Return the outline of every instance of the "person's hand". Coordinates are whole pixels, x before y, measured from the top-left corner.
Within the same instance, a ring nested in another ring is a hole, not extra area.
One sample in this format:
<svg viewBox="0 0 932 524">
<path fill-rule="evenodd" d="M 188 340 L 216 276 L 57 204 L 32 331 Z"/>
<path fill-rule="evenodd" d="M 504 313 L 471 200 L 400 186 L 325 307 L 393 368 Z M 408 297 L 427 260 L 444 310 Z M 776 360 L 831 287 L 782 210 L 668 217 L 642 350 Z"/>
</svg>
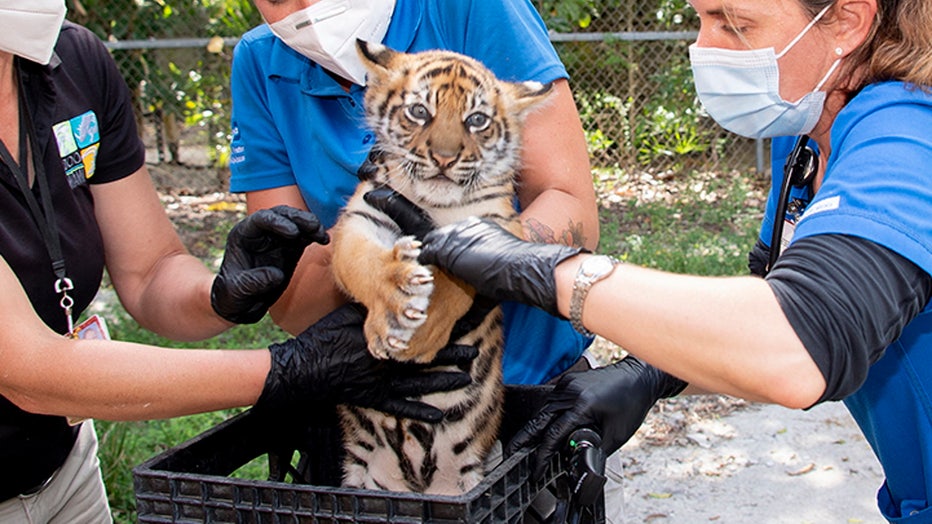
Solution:
<svg viewBox="0 0 932 524">
<path fill-rule="evenodd" d="M 553 271 L 558 263 L 584 250 L 556 244 L 538 244 L 525 241 L 515 236 L 491 220 L 474 218 L 439 229 L 424 211 L 402 195 L 388 188 L 379 188 L 364 194 L 364 200 L 390 217 L 406 235 L 412 235 L 424 242 L 419 260 L 422 264 L 433 264 L 445 269 L 475 287 L 478 294 L 501 300 L 514 300 L 538 307 L 554 315 L 559 315 L 556 304 L 556 290 Z"/>
<path fill-rule="evenodd" d="M 396 416 L 438 423 L 443 417 L 442 411 L 425 403 L 408 399 L 430 393 L 459 389 L 471 383 L 469 375 L 462 371 L 425 371 L 433 366 L 451 366 L 466 369 L 479 352 L 472 346 L 451 345 L 441 350 L 433 362 L 426 364 L 402 363 L 374 358 L 369 352 L 362 327 L 366 314 L 365 308 L 357 304 L 347 304 L 334 311 L 296 337 L 270 346 L 272 363 L 263 391 L 255 405 L 257 411 L 282 413 L 286 416 L 308 410 L 312 406 L 322 403 L 339 404 L 345 403 L 379 410 Z"/>
<path fill-rule="evenodd" d="M 258 322 L 285 290 L 306 247 L 312 243 L 327 244 L 330 238 L 314 214 L 287 206 L 277 206 L 258 211 L 236 224 L 228 235 L 223 261 L 211 288 L 211 305 L 217 314 L 230 322 L 245 324 Z"/>
<path fill-rule="evenodd" d="M 558 263 L 584 250 L 563 245 L 531 243 L 518 238 L 491 220 L 474 218 L 438 229 L 424 211 L 402 195 L 388 188 L 380 188 L 364 194 L 365 201 L 386 214 L 408 235 L 412 235 L 424 242 L 419 260 L 422 264 L 434 264 L 448 271 L 476 288 L 477 293 L 498 300 L 513 300 L 536 306 L 554 315 L 559 315 L 556 303 L 556 289 L 553 272 Z"/>
<path fill-rule="evenodd" d="M 431 264 L 439 266 L 473 286 L 479 294 L 498 300 L 517 301 L 537 307 L 558 316 L 554 270 L 560 262 L 581 252 L 583 248 L 554 244 L 534 243 L 520 239 L 493 221 L 473 218 L 432 231 L 425 236 L 419 260 L 423 264 Z"/>
<path fill-rule="evenodd" d="M 404 235 L 413 236 L 417 239 L 423 241 L 425 236 L 435 228 L 435 224 L 426 212 L 401 194 L 388 187 L 380 187 L 364 194 L 362 199 L 370 205 L 388 215 L 401 229 Z"/>
<path fill-rule="evenodd" d="M 591 428 L 602 436 L 601 448 L 607 456 L 616 451 L 634 435 L 657 400 L 673 396 L 681 392 L 687 384 L 681 380 L 635 358 L 629 356 L 609 366 L 580 372 L 569 373 L 560 379 L 550 394 L 544 407 L 512 439 L 506 448 L 506 455 L 525 447 L 541 443 L 532 463 L 535 475 L 540 474 L 552 455 L 566 448 L 568 436 L 579 428 Z"/>
</svg>

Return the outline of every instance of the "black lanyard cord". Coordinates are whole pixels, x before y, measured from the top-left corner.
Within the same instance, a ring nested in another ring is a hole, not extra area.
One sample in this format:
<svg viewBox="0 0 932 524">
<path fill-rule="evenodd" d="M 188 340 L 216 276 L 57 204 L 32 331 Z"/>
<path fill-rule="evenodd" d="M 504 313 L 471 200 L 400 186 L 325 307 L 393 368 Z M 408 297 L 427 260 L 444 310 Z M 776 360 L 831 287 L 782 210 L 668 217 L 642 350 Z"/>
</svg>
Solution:
<svg viewBox="0 0 932 524">
<path fill-rule="evenodd" d="M 19 82 L 19 149 L 22 166 L 16 163 L 5 144 L 0 139 L 0 158 L 12 173 L 25 199 L 31 214 L 40 232 L 52 263 L 52 268 L 56 278 L 54 287 L 56 294 L 62 295 L 60 305 L 65 310 L 69 333 L 72 328 L 71 308 L 74 300 L 66 293 L 74 288 L 72 281 L 68 278 L 49 186 L 44 167 L 41 161 L 37 139 L 21 82 Z M 30 148 L 32 152 L 32 161 L 41 200 L 41 207 L 29 186 L 28 177 L 29 155 Z"/>
</svg>

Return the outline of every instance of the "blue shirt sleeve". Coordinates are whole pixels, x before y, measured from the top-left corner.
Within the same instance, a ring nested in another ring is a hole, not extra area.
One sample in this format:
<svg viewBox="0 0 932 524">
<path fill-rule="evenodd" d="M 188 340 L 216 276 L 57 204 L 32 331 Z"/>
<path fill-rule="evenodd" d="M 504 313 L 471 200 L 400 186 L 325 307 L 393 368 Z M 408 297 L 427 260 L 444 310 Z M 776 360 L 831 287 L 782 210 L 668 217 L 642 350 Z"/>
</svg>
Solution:
<svg viewBox="0 0 932 524">
<path fill-rule="evenodd" d="M 838 116 L 832 130 L 832 151 L 822 184 L 797 226 L 794 239 L 821 234 L 842 234 L 864 238 L 894 251 L 932 274 L 932 191 L 928 171 L 932 159 L 932 95 L 897 82 L 871 85 L 853 99 Z"/>
<path fill-rule="evenodd" d="M 262 59 L 271 55 L 274 37 L 266 26 L 261 26 L 246 34 L 235 48 L 231 80 L 231 91 L 233 103 L 231 121 L 232 140 L 229 165 L 231 170 L 230 191 L 240 192 L 292 185 L 297 183 L 284 142 L 278 130 L 278 125 L 268 104 L 269 99 L 267 83 L 271 81 L 265 67 L 267 61 Z"/>
</svg>

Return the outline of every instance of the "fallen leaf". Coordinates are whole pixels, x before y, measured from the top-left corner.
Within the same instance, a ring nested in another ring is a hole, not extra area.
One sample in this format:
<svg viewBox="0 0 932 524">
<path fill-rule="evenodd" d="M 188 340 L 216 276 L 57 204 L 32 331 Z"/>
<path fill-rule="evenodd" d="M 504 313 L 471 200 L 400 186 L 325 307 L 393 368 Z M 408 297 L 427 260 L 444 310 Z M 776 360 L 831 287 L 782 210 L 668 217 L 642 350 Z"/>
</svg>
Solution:
<svg viewBox="0 0 932 524">
<path fill-rule="evenodd" d="M 218 36 L 213 36 L 209 41 L 206 47 L 207 51 L 211 53 L 218 54 L 222 52 L 224 47 L 224 42 L 222 38 Z"/>
<path fill-rule="evenodd" d="M 224 201 L 212 203 L 207 206 L 207 210 L 212 212 L 221 211 L 236 211 L 241 207 L 240 204 Z"/>
<path fill-rule="evenodd" d="M 815 467 L 814 463 L 810 463 L 798 470 L 786 473 L 791 476 L 796 476 L 803 475 L 812 471 Z"/>
</svg>

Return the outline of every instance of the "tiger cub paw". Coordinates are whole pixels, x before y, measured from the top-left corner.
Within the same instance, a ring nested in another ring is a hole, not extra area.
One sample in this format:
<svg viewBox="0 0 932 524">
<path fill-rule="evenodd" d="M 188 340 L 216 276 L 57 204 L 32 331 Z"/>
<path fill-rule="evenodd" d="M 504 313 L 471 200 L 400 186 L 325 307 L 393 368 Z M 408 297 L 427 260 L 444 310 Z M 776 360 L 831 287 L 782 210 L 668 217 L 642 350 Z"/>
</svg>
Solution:
<svg viewBox="0 0 932 524">
<path fill-rule="evenodd" d="M 377 358 L 386 358 L 393 357 L 399 360 L 405 360 L 404 356 L 408 351 L 410 341 L 415 331 L 427 320 L 427 310 L 434 287 L 434 279 L 430 270 L 417 262 L 420 250 L 421 243 L 412 236 L 399 238 L 394 244 L 392 265 L 393 283 L 397 288 L 390 291 L 383 311 L 379 312 L 375 315 L 370 314 L 367 325 L 370 350 Z"/>
</svg>

